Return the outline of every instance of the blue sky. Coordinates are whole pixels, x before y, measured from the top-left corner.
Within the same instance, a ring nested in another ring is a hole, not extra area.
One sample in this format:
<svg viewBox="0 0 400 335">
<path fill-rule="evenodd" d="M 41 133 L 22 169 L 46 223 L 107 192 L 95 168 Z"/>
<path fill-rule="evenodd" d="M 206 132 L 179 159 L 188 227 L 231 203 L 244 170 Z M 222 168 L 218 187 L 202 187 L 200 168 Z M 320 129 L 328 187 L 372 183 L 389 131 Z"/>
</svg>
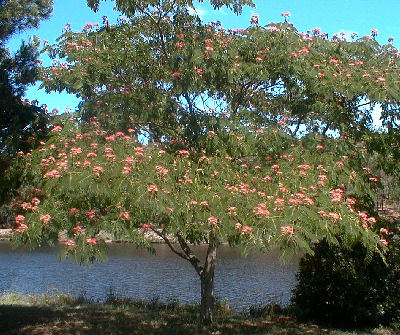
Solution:
<svg viewBox="0 0 400 335">
<path fill-rule="evenodd" d="M 331 37 L 334 33 L 345 32 L 348 37 L 353 32 L 358 32 L 359 37 L 370 34 L 371 29 L 378 29 L 379 33 L 377 40 L 382 44 L 386 43 L 389 36 L 394 36 L 394 46 L 399 46 L 400 34 L 398 20 L 398 16 L 400 12 L 400 0 L 279 0 L 255 0 L 256 8 L 245 8 L 241 15 L 237 16 L 225 8 L 215 12 L 207 3 L 198 4 L 197 12 L 205 22 L 220 20 L 225 28 L 247 28 L 252 13 L 258 13 L 260 17 L 260 24 L 264 25 L 273 21 L 278 22 L 282 20 L 281 13 L 287 11 L 291 13 L 290 20 L 299 31 L 307 31 L 319 27 Z M 61 35 L 62 29 L 68 21 L 71 25 L 73 30 L 79 31 L 87 22 L 96 23 L 102 23 L 102 15 L 107 15 L 111 22 L 115 22 L 119 14 L 113 11 L 113 1 L 102 2 L 98 13 L 92 12 L 86 5 L 86 0 L 54 0 L 54 10 L 51 18 L 43 22 L 38 29 L 30 30 L 13 38 L 8 44 L 11 49 L 15 51 L 18 47 L 22 38 L 27 39 L 32 35 L 37 35 L 43 40 L 49 40 L 52 44 Z M 27 98 L 32 100 L 36 99 L 41 104 L 47 104 L 50 110 L 56 108 L 62 111 L 68 106 L 75 110 L 79 100 L 73 96 L 64 93 L 60 94 L 55 93 L 47 94 L 43 90 L 39 91 L 37 85 L 28 89 Z M 43 61 L 46 66 L 50 63 L 48 59 L 44 54 Z"/>
</svg>

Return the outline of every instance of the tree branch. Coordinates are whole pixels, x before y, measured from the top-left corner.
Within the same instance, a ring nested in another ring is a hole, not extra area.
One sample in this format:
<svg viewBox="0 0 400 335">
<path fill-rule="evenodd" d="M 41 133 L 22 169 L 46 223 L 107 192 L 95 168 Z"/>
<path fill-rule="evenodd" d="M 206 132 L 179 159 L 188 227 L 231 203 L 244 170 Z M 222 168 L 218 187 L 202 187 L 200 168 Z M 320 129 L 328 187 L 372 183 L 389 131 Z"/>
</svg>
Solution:
<svg viewBox="0 0 400 335">
<path fill-rule="evenodd" d="M 178 241 L 182 250 L 183 250 L 187 258 L 186 258 L 192 265 L 195 269 L 197 273 L 201 276 L 201 274 L 203 270 L 203 268 L 200 264 L 200 260 L 194 255 L 189 246 L 180 234 L 178 233 L 177 235 Z"/>
<path fill-rule="evenodd" d="M 305 115 L 302 115 L 299 119 L 297 123 L 297 125 L 295 129 L 292 133 L 293 136 L 297 136 L 296 135 L 299 129 L 301 124 L 305 117 Z"/>
<path fill-rule="evenodd" d="M 190 262 L 190 261 L 189 257 L 175 249 L 174 247 L 163 231 L 161 231 L 161 232 L 153 228 L 151 228 L 151 230 L 164 240 L 171 250 L 173 252 L 182 258 Z"/>
</svg>

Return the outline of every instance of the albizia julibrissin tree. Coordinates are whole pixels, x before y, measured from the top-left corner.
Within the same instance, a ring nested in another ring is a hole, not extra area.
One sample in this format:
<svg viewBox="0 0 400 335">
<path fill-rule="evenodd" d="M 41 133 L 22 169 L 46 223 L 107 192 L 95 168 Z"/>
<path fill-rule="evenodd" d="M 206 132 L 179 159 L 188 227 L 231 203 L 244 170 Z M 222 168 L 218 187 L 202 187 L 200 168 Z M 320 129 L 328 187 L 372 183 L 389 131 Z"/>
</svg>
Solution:
<svg viewBox="0 0 400 335">
<path fill-rule="evenodd" d="M 390 120 L 396 117 L 397 107 L 398 53 L 390 44 L 382 47 L 372 39 L 366 38 L 349 43 L 336 38 L 330 42 L 318 29 L 309 35 L 299 33 L 286 21 L 280 24 L 259 27 L 257 15 L 252 17 L 252 26 L 245 30 L 226 31 L 217 23 L 205 25 L 187 9 L 194 6 L 190 0 L 136 1 L 119 0 L 115 3 L 125 16 L 112 26 L 104 16 L 103 25 L 87 24 L 81 32 L 74 33 L 68 25 L 58 43 L 46 48 L 54 58 L 54 66 L 44 70 L 44 86 L 49 90 L 66 90 L 84 99 L 79 113 L 54 120 L 53 137 L 39 149 L 19 157 L 13 167 L 25 169 L 25 183 L 15 204 L 17 230 L 16 241 L 36 246 L 56 242 L 60 231 L 66 231 L 69 238 L 65 252 L 82 263 L 99 259 L 104 246 L 100 232 L 107 232 L 151 249 L 151 243 L 144 238 L 144 231 L 151 230 L 166 242 L 172 251 L 192 264 L 201 281 L 201 315 L 204 323 L 212 320 L 214 270 L 218 245 L 225 242 L 245 250 L 279 248 L 285 256 L 299 250 L 311 252 L 310 245 L 324 238 L 330 243 L 350 246 L 360 241 L 372 252 L 381 252 L 387 241 L 373 232 L 374 218 L 360 210 L 371 195 L 376 179 L 365 172 L 358 139 L 370 129 L 372 105 L 379 103 L 389 105 L 383 117 Z M 226 5 L 237 12 L 252 1 L 210 0 L 215 7 Z M 204 261 L 192 253 L 191 244 L 206 243 L 208 248 Z M 323 137 L 332 130 L 343 139 L 332 140 Z M 300 141 L 294 136 L 300 131 L 310 134 Z M 146 145 L 139 143 L 141 133 L 149 139 Z M 95 10 L 99 1 L 88 1 Z"/>
</svg>

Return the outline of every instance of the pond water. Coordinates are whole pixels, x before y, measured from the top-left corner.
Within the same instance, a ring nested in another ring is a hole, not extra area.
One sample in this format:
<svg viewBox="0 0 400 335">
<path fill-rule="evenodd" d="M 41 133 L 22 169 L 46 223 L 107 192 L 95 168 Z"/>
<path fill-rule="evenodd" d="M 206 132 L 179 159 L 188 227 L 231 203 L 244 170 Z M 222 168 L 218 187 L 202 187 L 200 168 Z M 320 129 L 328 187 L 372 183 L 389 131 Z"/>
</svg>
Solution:
<svg viewBox="0 0 400 335">
<path fill-rule="evenodd" d="M 81 295 L 97 300 L 103 300 L 111 290 L 115 295 L 137 299 L 158 299 L 162 301 L 177 300 L 183 303 L 197 304 L 200 300 L 200 280 L 191 265 L 171 252 L 166 244 L 156 244 L 156 256 L 129 244 L 110 244 L 108 252 L 108 259 L 101 263 L 96 263 L 89 267 L 80 266 L 68 260 L 60 262 L 58 255 L 61 247 L 46 247 L 31 251 L 23 249 L 13 250 L 8 243 L 4 242 L 0 244 L 0 293 L 17 292 L 25 294 L 64 293 L 76 296 Z M 215 293 L 218 298 L 227 302 L 231 308 L 240 311 L 254 305 L 263 305 L 274 302 L 284 305 L 288 303 L 295 284 L 295 274 L 298 268 L 298 259 L 285 263 L 280 262 L 275 251 L 268 254 L 253 254 L 244 258 L 239 251 L 224 245 L 219 247 L 215 276 Z M 197 246 L 192 248 L 196 253 L 205 254 L 205 246 Z"/>
</svg>

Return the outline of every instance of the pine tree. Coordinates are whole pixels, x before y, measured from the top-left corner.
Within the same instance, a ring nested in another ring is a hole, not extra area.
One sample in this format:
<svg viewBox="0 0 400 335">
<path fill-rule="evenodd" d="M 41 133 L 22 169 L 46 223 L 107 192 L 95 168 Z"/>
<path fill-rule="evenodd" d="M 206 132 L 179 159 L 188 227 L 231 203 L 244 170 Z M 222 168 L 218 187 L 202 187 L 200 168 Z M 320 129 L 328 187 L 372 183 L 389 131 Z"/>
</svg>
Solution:
<svg viewBox="0 0 400 335">
<path fill-rule="evenodd" d="M 46 134 L 46 114 L 43 108 L 39 107 L 37 103 L 24 100 L 24 94 L 28 86 L 36 82 L 40 78 L 38 69 L 39 63 L 39 40 L 34 38 L 28 42 L 23 41 L 19 49 L 12 55 L 6 45 L 8 40 L 13 36 L 25 30 L 37 27 L 42 19 L 48 18 L 52 11 L 52 0 L 25 0 L 21 1 L 9 0 L 0 0 L 0 7 L 0 174 L 3 178 L 8 168 L 12 158 L 16 155 L 18 151 L 26 152 L 33 147 L 38 140 Z M 0 191 L 0 204 L 5 201 L 9 190 L 16 186 L 8 184 L 2 178 Z"/>
</svg>

